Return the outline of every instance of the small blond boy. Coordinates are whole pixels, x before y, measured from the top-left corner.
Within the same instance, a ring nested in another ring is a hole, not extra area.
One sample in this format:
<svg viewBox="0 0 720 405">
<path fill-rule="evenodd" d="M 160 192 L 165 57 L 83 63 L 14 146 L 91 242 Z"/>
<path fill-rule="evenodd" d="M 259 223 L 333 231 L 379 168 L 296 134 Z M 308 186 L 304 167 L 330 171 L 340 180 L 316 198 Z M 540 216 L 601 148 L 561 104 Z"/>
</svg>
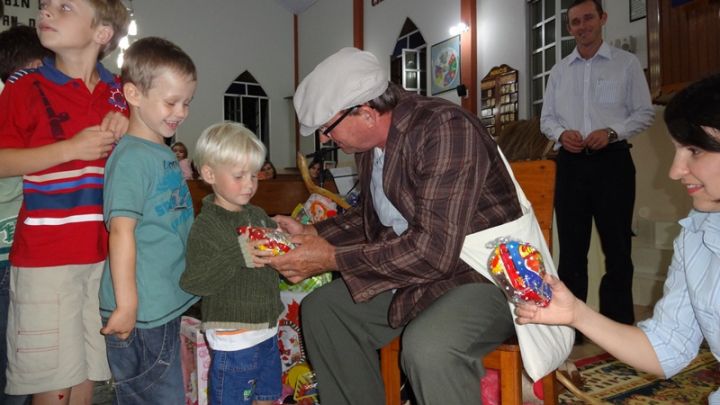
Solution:
<svg viewBox="0 0 720 405">
<path fill-rule="evenodd" d="M 104 215 L 110 235 L 109 259 L 105 266 L 100 289 L 100 308 L 105 326 L 101 331 L 106 337 L 108 358 L 113 377 L 117 404 L 184 404 L 184 395 L 179 346 L 180 315 L 199 299 L 179 288 L 179 279 L 185 268 L 185 252 L 187 236 L 193 220 L 192 200 L 175 155 L 165 143 L 165 139 L 171 138 L 187 116 L 197 83 L 196 67 L 190 57 L 173 43 L 160 38 L 148 37 L 136 41 L 126 52 L 121 74 L 125 95 L 131 110 L 129 130 L 119 142 L 109 160 L 105 174 Z"/>
<path fill-rule="evenodd" d="M 269 405 L 281 396 L 281 368 L 277 337 L 278 318 L 283 308 L 280 298 L 278 273 L 268 266 L 256 268 L 244 258 L 236 229 L 245 225 L 276 228 L 275 224 L 262 209 L 249 203 L 258 187 L 258 173 L 265 160 L 266 150 L 262 142 L 248 129 L 239 123 L 223 122 L 211 126 L 204 131 L 197 143 L 194 158 L 203 180 L 211 185 L 214 193 L 204 198 L 202 209 L 190 232 L 187 253 L 187 268 L 181 279 L 181 286 L 189 292 L 203 296 L 202 308 L 203 324 L 209 345 L 212 350 L 209 374 L 209 398 L 211 404 L 238 404 Z"/>
<path fill-rule="evenodd" d="M 127 108 L 118 79 L 98 62 L 99 58 L 112 51 L 126 31 L 129 19 L 127 11 L 120 0 L 42 0 L 36 26 L 42 46 L 54 52 L 54 58 L 45 58 L 41 67 L 17 72 L 9 76 L 0 99 L 0 177 L 22 175 L 24 200 L 19 213 L 10 255 L 11 268 L 10 301 L 8 320 L 8 364 L 6 392 L 12 394 L 34 394 L 34 404 L 91 403 L 93 380 L 105 380 L 110 377 L 98 309 L 97 292 L 107 250 L 107 236 L 102 219 L 102 183 L 105 161 L 115 141 L 127 128 Z"/>
</svg>

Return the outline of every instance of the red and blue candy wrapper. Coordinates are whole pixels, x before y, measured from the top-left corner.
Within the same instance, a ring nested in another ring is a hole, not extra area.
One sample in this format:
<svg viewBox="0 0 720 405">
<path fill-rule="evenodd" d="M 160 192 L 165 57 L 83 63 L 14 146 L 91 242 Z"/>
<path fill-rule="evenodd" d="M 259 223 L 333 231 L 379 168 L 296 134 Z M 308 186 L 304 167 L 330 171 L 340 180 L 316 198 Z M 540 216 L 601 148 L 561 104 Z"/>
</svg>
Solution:
<svg viewBox="0 0 720 405">
<path fill-rule="evenodd" d="M 548 305 L 552 297 L 551 289 L 543 279 L 546 273 L 543 263 L 543 259 L 539 251 L 529 244 L 510 240 L 506 238 L 501 238 L 493 242 L 495 246 L 489 258 L 488 265 L 490 272 L 509 300 L 517 304 L 523 302 L 533 302 L 540 306 L 544 307 Z"/>
</svg>

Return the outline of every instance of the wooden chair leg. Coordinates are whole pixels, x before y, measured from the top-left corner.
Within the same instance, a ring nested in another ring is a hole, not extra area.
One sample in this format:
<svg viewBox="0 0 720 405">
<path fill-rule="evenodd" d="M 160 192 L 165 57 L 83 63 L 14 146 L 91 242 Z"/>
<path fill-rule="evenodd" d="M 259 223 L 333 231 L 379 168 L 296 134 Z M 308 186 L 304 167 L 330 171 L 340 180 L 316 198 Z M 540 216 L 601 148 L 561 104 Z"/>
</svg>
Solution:
<svg viewBox="0 0 720 405">
<path fill-rule="evenodd" d="M 382 348 L 380 353 L 381 359 L 381 373 L 384 381 L 385 389 L 386 405 L 401 405 L 401 374 L 399 362 L 400 342 L 399 338 L 395 338 L 392 342 Z"/>
<path fill-rule="evenodd" d="M 503 352 L 500 353 L 501 368 L 499 367 L 501 403 L 504 405 L 522 405 L 522 369 L 521 358 L 519 352 Z"/>
<path fill-rule="evenodd" d="M 542 378 L 543 394 L 543 405 L 558 405 L 559 388 L 560 388 L 557 380 L 555 376 L 555 371 L 554 371 Z"/>
</svg>

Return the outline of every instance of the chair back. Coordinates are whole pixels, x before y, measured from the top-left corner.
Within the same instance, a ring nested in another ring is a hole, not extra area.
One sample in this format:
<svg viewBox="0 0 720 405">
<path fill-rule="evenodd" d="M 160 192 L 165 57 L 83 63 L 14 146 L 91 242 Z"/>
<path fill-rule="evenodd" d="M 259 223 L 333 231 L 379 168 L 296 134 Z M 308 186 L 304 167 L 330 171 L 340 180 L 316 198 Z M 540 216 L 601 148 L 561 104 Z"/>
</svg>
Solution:
<svg viewBox="0 0 720 405">
<path fill-rule="evenodd" d="M 550 250 L 552 249 L 552 232 L 556 166 L 554 161 L 550 160 L 529 160 L 525 161 L 517 161 L 509 162 L 516 179 L 532 205 L 539 224 Z"/>
</svg>

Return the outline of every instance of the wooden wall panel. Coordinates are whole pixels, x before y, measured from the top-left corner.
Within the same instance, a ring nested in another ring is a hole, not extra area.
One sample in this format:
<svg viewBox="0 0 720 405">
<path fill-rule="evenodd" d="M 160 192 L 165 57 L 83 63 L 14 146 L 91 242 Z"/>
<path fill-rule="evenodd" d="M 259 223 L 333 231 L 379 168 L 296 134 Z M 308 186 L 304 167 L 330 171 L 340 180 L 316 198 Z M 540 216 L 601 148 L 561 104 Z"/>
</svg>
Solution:
<svg viewBox="0 0 720 405">
<path fill-rule="evenodd" d="M 684 6 L 672 7 L 671 0 L 649 0 L 648 5 L 648 33 L 649 65 L 651 90 L 656 101 L 661 102 L 667 101 L 667 96 L 688 84 L 710 74 L 720 72 L 720 0 L 696 0 Z"/>
</svg>

